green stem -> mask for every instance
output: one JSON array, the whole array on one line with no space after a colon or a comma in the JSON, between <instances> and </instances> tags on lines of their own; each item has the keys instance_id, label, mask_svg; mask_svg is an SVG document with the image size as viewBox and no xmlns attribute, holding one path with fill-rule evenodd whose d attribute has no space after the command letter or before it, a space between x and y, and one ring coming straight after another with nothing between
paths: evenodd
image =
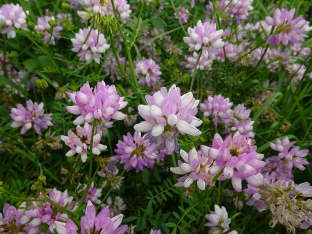
<instances>
[{"instance_id":1,"label":"green stem","mask_svg":"<svg viewBox=\"0 0 312 234\"><path fill-rule=\"evenodd\" d=\"M202 54L202 49L197 60L193 73L190 87L190 93L192 90L194 81L197 70L198 65L200 58Z\"/></svg>"},{"instance_id":2,"label":"green stem","mask_svg":"<svg viewBox=\"0 0 312 234\"><path fill-rule=\"evenodd\" d=\"M121 64L117 54L116 48L114 42L113 36L111 30L110 33L110 38L112 45L113 53L115 57L119 68L121 72L127 81L131 86L134 92L136 91L136 86L133 84L132 83L127 76Z\"/></svg>"},{"instance_id":3,"label":"green stem","mask_svg":"<svg viewBox=\"0 0 312 234\"><path fill-rule=\"evenodd\" d=\"M121 27L117 13L116 8L114 2L114 0L111 0L112 7L114 12L114 15L116 19L118 28L123 39L123 41L125 45L125 49L128 57L130 69L131 69L131 73L134 83L135 81L135 86L138 87L138 84L135 72L134 73L134 68L131 55L129 48L129 43L128 45L127 39L124 34Z\"/></svg>"},{"instance_id":4,"label":"green stem","mask_svg":"<svg viewBox=\"0 0 312 234\"><path fill-rule=\"evenodd\" d=\"M100 204L98 205L97 212L101 206L106 199L110 193L114 188L117 183L125 172L125 171L124 169L120 175L119 175L117 179L113 185L109 190L105 196L102 200Z\"/></svg>"},{"instance_id":5,"label":"green stem","mask_svg":"<svg viewBox=\"0 0 312 234\"><path fill-rule=\"evenodd\" d=\"M268 44L265 49L264 52L261 57L259 61L254 69L254 70L258 70L257 69L262 61L269 47L269 44Z\"/></svg>"},{"instance_id":6,"label":"green stem","mask_svg":"<svg viewBox=\"0 0 312 234\"><path fill-rule=\"evenodd\" d=\"M110 155L113 156L112 146L111 145L111 141L109 133L109 131L108 129L107 135L107 139L109 147Z\"/></svg>"},{"instance_id":7,"label":"green stem","mask_svg":"<svg viewBox=\"0 0 312 234\"><path fill-rule=\"evenodd\" d=\"M137 30L139 23L142 13L144 6L144 0L142 0L141 6L138 18L137 19L136 25L132 38L131 37L130 47L132 47L134 43L137 36Z\"/></svg>"},{"instance_id":8,"label":"green stem","mask_svg":"<svg viewBox=\"0 0 312 234\"><path fill-rule=\"evenodd\" d=\"M44 98L43 89L40 89L42 98L44 105L44 109L46 113L48 113L47 108L47 106Z\"/></svg>"},{"instance_id":9,"label":"green stem","mask_svg":"<svg viewBox=\"0 0 312 234\"><path fill-rule=\"evenodd\" d=\"M175 7L175 6L172 0L170 0L171 5L173 8L179 21L180 25L184 32L187 37L188 35L188 34L183 26L183 25L179 16L179 14Z\"/></svg>"},{"instance_id":10,"label":"green stem","mask_svg":"<svg viewBox=\"0 0 312 234\"><path fill-rule=\"evenodd\" d=\"M39 157L37 152L36 141L36 137L35 133L36 135L34 128L33 131L33 136L34 146L35 154L35 158L36 164L35 162L38 178L40 174L39 173Z\"/></svg>"},{"instance_id":11,"label":"green stem","mask_svg":"<svg viewBox=\"0 0 312 234\"><path fill-rule=\"evenodd\" d=\"M78 211L79 209L83 203L90 187L92 182L92 170L93 154L92 152L93 148L93 144L94 132L96 124L96 119L93 120L93 121L91 137L90 145L89 158L89 171L88 182L82 198L78 206Z\"/></svg>"}]
</instances>

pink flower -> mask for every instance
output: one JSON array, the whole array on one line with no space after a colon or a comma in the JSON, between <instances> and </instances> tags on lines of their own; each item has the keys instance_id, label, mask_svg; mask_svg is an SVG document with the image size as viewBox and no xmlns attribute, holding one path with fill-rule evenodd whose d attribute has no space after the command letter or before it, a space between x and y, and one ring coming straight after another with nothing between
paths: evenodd
<instances>
[{"instance_id":1,"label":"pink flower","mask_svg":"<svg viewBox=\"0 0 312 234\"><path fill-rule=\"evenodd\" d=\"M53 124L51 122L52 118L52 114L44 114L44 108L43 110L44 105L42 101L38 106L38 102L33 103L30 99L26 104L27 109L22 106L21 104L17 104L17 108L12 108L11 111L11 117L14 121L11 125L12 128L16 128L22 126L24 127L21 130L21 134L25 134L33 125L35 132L40 135L41 134L40 130L43 129L48 129L48 126L52 126Z\"/></svg>"},{"instance_id":2,"label":"pink flower","mask_svg":"<svg viewBox=\"0 0 312 234\"><path fill-rule=\"evenodd\" d=\"M214 160L214 165L209 169L209 174L216 175L221 172L222 177L218 179L229 179L231 178L234 189L238 192L242 192L242 180L245 179L250 183L256 186L262 185L263 181L263 177L260 171L267 164L261 159L265 156L256 152L257 146L251 146L251 140L247 136L243 136L237 132L233 135L230 135L223 141L220 135L216 133L213 140L212 147L201 146L201 151L204 156Z\"/></svg>"},{"instance_id":3,"label":"pink flower","mask_svg":"<svg viewBox=\"0 0 312 234\"><path fill-rule=\"evenodd\" d=\"M274 32L267 40L266 44L273 44L275 48L281 41L285 47L289 44L293 45L302 41L308 36L303 33L312 30L312 28L308 26L308 22L303 19L302 15L301 15L295 19L293 19L295 12L295 7L289 11L286 9L282 9L276 8L273 14L273 18L266 15L265 22L270 26L275 26Z\"/></svg>"},{"instance_id":4,"label":"pink flower","mask_svg":"<svg viewBox=\"0 0 312 234\"><path fill-rule=\"evenodd\" d=\"M158 153L156 149L156 144L150 143L150 139L145 139L141 137L141 133L135 132L132 138L130 133L123 137L123 141L118 140L117 149L114 150L118 155L113 157L112 160L120 161L121 164L125 164L124 169L128 171L132 168L136 168L136 172L143 171L143 166L150 168L152 168Z\"/></svg>"},{"instance_id":5,"label":"pink flower","mask_svg":"<svg viewBox=\"0 0 312 234\"><path fill-rule=\"evenodd\" d=\"M185 175L177 180L180 181L174 186L187 188L195 181L197 181L197 185L200 190L204 190L209 185L211 186L215 184L212 180L213 176L208 173L210 167L213 160L207 158L201 155L201 151L197 152L195 148L194 148L187 154L184 150L180 150L180 156L184 159L185 163L179 160L177 165L180 167L170 167L171 172L176 173L174 174Z\"/></svg>"},{"instance_id":6,"label":"pink flower","mask_svg":"<svg viewBox=\"0 0 312 234\"><path fill-rule=\"evenodd\" d=\"M55 21L55 20L54 16L50 17L51 16L46 16L42 17L39 17L37 21L37 25L35 25L35 29L38 33L43 32L45 35L45 37L41 40L46 43L50 42L49 44L55 45L55 39L59 40L61 38L60 33L63 29L63 27L59 26L59 22L57 26L53 27L53 31L51 33L51 26L49 25L49 21L51 20Z\"/></svg>"},{"instance_id":7,"label":"pink flower","mask_svg":"<svg viewBox=\"0 0 312 234\"><path fill-rule=\"evenodd\" d=\"M229 226L230 222L231 224L231 220L232 219L228 218L228 214L225 208L225 207L220 208L219 206L215 204L214 206L215 208L215 212L212 211L211 214L207 214L205 217L210 221L209 223L205 224L205 226L212 227L209 231L209 234L221 234L226 232L230 229ZM237 232L236 231L232 231L228 233L231 234L237 234Z\"/></svg>"},{"instance_id":8,"label":"pink flower","mask_svg":"<svg viewBox=\"0 0 312 234\"><path fill-rule=\"evenodd\" d=\"M90 64L93 59L96 63L100 64L100 59L102 56L101 54L105 52L110 46L107 42L103 34L98 31L98 30L90 29L90 26L89 28L79 29L79 32L75 34L76 38L72 39L71 40L73 44L74 48L73 47L72 51L77 52L79 52L78 55L80 57L79 61L87 61L87 64ZM91 30L91 32L87 40L87 37L90 31Z\"/></svg>"},{"instance_id":9,"label":"pink flower","mask_svg":"<svg viewBox=\"0 0 312 234\"><path fill-rule=\"evenodd\" d=\"M152 95L154 96L146 95L145 98L148 104L148 105L138 105L139 114L145 121L135 125L134 130L142 132L149 132L145 138L150 138L152 142L156 142L163 146L162 149L167 148L168 154L172 154L176 150L178 150L177 134L176 129L182 134L188 134L194 136L199 136L202 132L195 128L201 125L202 121L196 118L197 108L199 101L193 98L193 94L189 92L181 96L180 89L173 85L168 91L164 86L157 92Z\"/></svg>"},{"instance_id":10,"label":"pink flower","mask_svg":"<svg viewBox=\"0 0 312 234\"><path fill-rule=\"evenodd\" d=\"M138 82L139 84L149 86L147 87L153 86L157 83L159 82L161 73L159 66L154 60L150 59L143 59L143 60L136 62L134 71L138 76L140 78Z\"/></svg>"},{"instance_id":11,"label":"pink flower","mask_svg":"<svg viewBox=\"0 0 312 234\"><path fill-rule=\"evenodd\" d=\"M94 205L88 200L88 204L86 208L85 215L81 217L81 233L94 233L117 234L124 234L127 230L129 226L125 225L118 227L121 223L124 216L121 214L114 217L110 218L110 211L108 207L103 208L97 216L96 213L96 209ZM72 234L77 234L78 227L71 221L73 220L68 220L66 224L66 229L67 233Z\"/></svg>"},{"instance_id":12,"label":"pink flower","mask_svg":"<svg viewBox=\"0 0 312 234\"><path fill-rule=\"evenodd\" d=\"M242 24L244 21L248 19L248 11L253 10L253 7L251 6L253 2L253 0L236 0L230 1L228 0L224 2L224 7L228 6L227 7L225 10L225 12L231 16L238 24Z\"/></svg>"},{"instance_id":13,"label":"pink flower","mask_svg":"<svg viewBox=\"0 0 312 234\"><path fill-rule=\"evenodd\" d=\"M199 54L195 52L193 52L193 55L186 55L184 56L187 61L188 62L182 62L182 66L183 64L187 69L188 67L193 75L194 68L195 70L196 64L197 64L197 68L197 69L202 70L212 70L212 68L213 60L211 60L202 56L200 58L198 64L197 63L197 60L198 60Z\"/></svg>"},{"instance_id":14,"label":"pink flower","mask_svg":"<svg viewBox=\"0 0 312 234\"><path fill-rule=\"evenodd\" d=\"M84 202L88 203L86 202L90 201L95 204L100 204L101 202L101 200L99 200L99 196L100 198L102 194L102 188L98 189L95 187L94 186L94 181L92 181L91 186L90 186L87 194L84 201ZM78 188L80 188L78 192L81 196L83 194L87 186L87 184L83 184L83 185L79 183Z\"/></svg>"},{"instance_id":15,"label":"pink flower","mask_svg":"<svg viewBox=\"0 0 312 234\"><path fill-rule=\"evenodd\" d=\"M200 111L202 111L204 116L207 117L211 116L213 119L214 125L216 126L218 125L218 121L220 121L225 124L228 125L233 118L233 112L230 107L234 104L230 102L229 98L225 98L220 94L218 95L210 96L209 95L207 100L203 100L205 102L200 104Z\"/></svg>"},{"instance_id":16,"label":"pink flower","mask_svg":"<svg viewBox=\"0 0 312 234\"><path fill-rule=\"evenodd\" d=\"M8 39L9 38L15 38L16 36L16 32L14 31L14 27L18 29L28 30L27 28L26 21L27 17L22 7L18 4L15 5L11 3L12 4L5 4L1 6L0 11L0 26L5 26L5 28L0 32L3 34L7 34Z\"/></svg>"},{"instance_id":17,"label":"pink flower","mask_svg":"<svg viewBox=\"0 0 312 234\"><path fill-rule=\"evenodd\" d=\"M186 24L189 18L190 12L184 7L178 7L177 9L178 13L178 17L176 13L174 13L174 16L177 20L179 16L180 19L182 24Z\"/></svg>"},{"instance_id":18,"label":"pink flower","mask_svg":"<svg viewBox=\"0 0 312 234\"><path fill-rule=\"evenodd\" d=\"M88 123L84 123L84 127L77 126L76 129L77 134L76 134L70 130L68 132L68 136L66 136L62 135L61 138L70 149L66 154L67 157L71 157L77 153L81 155L81 159L83 163L86 162L87 158L87 154L90 150L92 127ZM101 131L96 134L95 134L93 138L93 142L92 153L96 155L100 155L100 151L106 150L107 146L100 144L102 133Z\"/></svg>"},{"instance_id":19,"label":"pink flower","mask_svg":"<svg viewBox=\"0 0 312 234\"><path fill-rule=\"evenodd\" d=\"M201 49L203 50L202 54L204 58L215 59L215 55L218 51L218 49L223 47L224 46L224 42L223 42L221 37L223 34L223 30L220 30L216 31L216 24L214 23L205 22L203 25L201 21L198 21L197 25L193 28L188 27L188 31L189 37L184 37L183 39L185 43L189 44L190 48L189 49L190 52L195 51L193 50L198 51Z\"/></svg>"},{"instance_id":20,"label":"pink flower","mask_svg":"<svg viewBox=\"0 0 312 234\"><path fill-rule=\"evenodd\" d=\"M122 120L126 118L126 115L118 111L119 110L124 108L129 102L124 102L124 97L120 97L114 85L106 85L103 80L102 82L98 82L96 88L91 88L88 82L85 83L78 92L74 92L68 94L70 98L76 105L66 107L67 111L75 115L81 115L75 119L73 123L76 125L92 122L94 118L106 122L110 121L112 119L118 120Z\"/></svg>"},{"instance_id":21,"label":"pink flower","mask_svg":"<svg viewBox=\"0 0 312 234\"><path fill-rule=\"evenodd\" d=\"M121 80L121 79L123 76L120 70L117 62L115 56L111 53L110 52L106 59L104 64L103 71L110 76L111 79L114 83L116 80ZM123 67L125 64L125 57L123 57L118 54L117 55L120 63Z\"/></svg>"}]
</instances>

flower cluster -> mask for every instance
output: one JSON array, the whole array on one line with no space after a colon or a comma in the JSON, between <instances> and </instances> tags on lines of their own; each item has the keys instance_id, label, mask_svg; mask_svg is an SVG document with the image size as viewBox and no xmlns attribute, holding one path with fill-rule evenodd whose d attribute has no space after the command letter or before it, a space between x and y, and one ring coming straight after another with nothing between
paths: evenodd
<instances>
[{"instance_id":1,"label":"flower cluster","mask_svg":"<svg viewBox=\"0 0 312 234\"><path fill-rule=\"evenodd\" d=\"M117 149L114 150L118 155L112 158L113 161L117 161L124 165L124 169L128 171L132 168L136 168L136 172L143 171L143 166L150 168L153 167L154 162L157 157L158 153L156 149L157 145L153 143L150 143L150 139L145 139L142 137L140 132L136 132L133 136L129 133L125 136L123 136L123 141L118 140Z\"/></svg>"},{"instance_id":2,"label":"flower cluster","mask_svg":"<svg viewBox=\"0 0 312 234\"><path fill-rule=\"evenodd\" d=\"M104 64L103 69L104 72L109 75L112 81L115 82L117 78L117 80L121 80L122 76L122 74L120 70L117 62L115 57L111 52L107 57ZM125 66L125 57L123 57L118 54L117 53L118 59L119 61L122 66Z\"/></svg>"},{"instance_id":3,"label":"flower cluster","mask_svg":"<svg viewBox=\"0 0 312 234\"><path fill-rule=\"evenodd\" d=\"M17 104L17 108L12 108L11 111L11 117L14 121L11 125L12 128L16 128L22 126L23 126L21 130L21 134L25 134L31 127L33 127L37 134L41 134L40 130L43 129L48 129L48 126L52 126L53 124L51 123L52 119L52 114L44 114L44 108L43 110L44 105L42 102L38 105L37 101L34 103L30 100L26 102L26 108L20 104Z\"/></svg>"},{"instance_id":4,"label":"flower cluster","mask_svg":"<svg viewBox=\"0 0 312 234\"><path fill-rule=\"evenodd\" d=\"M99 64L100 63L100 59L102 56L101 54L105 52L110 46L107 42L103 34L98 31L99 30L90 29L90 27L88 28L80 29L78 33L75 34L75 38L71 39L74 48L71 50L74 52L78 52L79 60L82 61L86 61L88 65L89 64L94 60L95 62Z\"/></svg>"},{"instance_id":5,"label":"flower cluster","mask_svg":"<svg viewBox=\"0 0 312 234\"><path fill-rule=\"evenodd\" d=\"M178 16L175 12L174 15L174 17L178 19L179 18L182 24L186 24L189 18L190 12L184 7L181 7L177 8L178 12Z\"/></svg>"},{"instance_id":6,"label":"flower cluster","mask_svg":"<svg viewBox=\"0 0 312 234\"><path fill-rule=\"evenodd\" d=\"M258 186L262 185L263 181L263 175L260 173L262 168L267 164L261 159L265 158L263 154L258 154L256 151L257 147L251 145L251 140L247 136L243 136L238 132L234 133L236 134L231 134L223 141L221 137L218 133L215 134L214 139L212 143L212 147L208 147L203 145L201 147L201 151L205 157L214 160L214 164L210 168L208 173L213 176L220 175L218 179L221 180L227 179L231 179L232 183L234 189L238 192L242 191L242 180L246 179L248 183Z\"/></svg>"},{"instance_id":7,"label":"flower cluster","mask_svg":"<svg viewBox=\"0 0 312 234\"><path fill-rule=\"evenodd\" d=\"M55 39L59 40L61 38L60 33L63 29L63 27L58 25L60 24L58 23L55 25L54 26L51 22L55 22L55 18L53 15L52 17L48 16L43 16L45 17L39 17L37 21L37 25L35 25L35 30L39 33L44 33L44 37L42 39L43 42L55 45Z\"/></svg>"},{"instance_id":8,"label":"flower cluster","mask_svg":"<svg viewBox=\"0 0 312 234\"><path fill-rule=\"evenodd\" d=\"M13 28L27 30L27 28L26 21L27 17L22 7L18 4L15 5L11 3L12 4L5 4L1 6L0 11L0 26L4 26L5 28L0 32L3 34L7 34L8 39L9 38L14 38L16 37L16 33Z\"/></svg>"},{"instance_id":9,"label":"flower cluster","mask_svg":"<svg viewBox=\"0 0 312 234\"><path fill-rule=\"evenodd\" d=\"M177 134L176 129L178 129L181 134L188 134L194 136L199 136L202 132L195 128L201 125L202 121L196 118L197 108L199 101L195 100L191 92L185 94L181 96L179 88L174 85L168 90L164 87L163 87L157 92L152 95L154 96L146 95L145 99L149 105L139 105L138 110L139 110L139 114L145 121L135 125L134 127L136 131L144 132L148 132L146 138L150 138L152 142L156 142L161 145L168 155L173 153L173 152L178 150Z\"/></svg>"},{"instance_id":10,"label":"flower cluster","mask_svg":"<svg viewBox=\"0 0 312 234\"><path fill-rule=\"evenodd\" d=\"M135 68L134 70L136 74L140 78L138 82L139 84L149 86L147 87L153 86L157 83L159 82L161 73L159 66L154 60L150 59L143 59L143 60L136 62Z\"/></svg>"},{"instance_id":11,"label":"flower cluster","mask_svg":"<svg viewBox=\"0 0 312 234\"><path fill-rule=\"evenodd\" d=\"M62 136L61 138L70 149L66 154L67 157L70 157L76 154L76 153L81 155L81 158L82 162L86 162L88 153L91 149L92 127L92 126L85 122L84 127L77 126L76 130L76 134L71 130L68 131L68 136ZM108 147L107 146L100 144L102 133L101 131L99 132L93 136L92 153L96 155L100 155L100 151L104 150Z\"/></svg>"},{"instance_id":12,"label":"flower cluster","mask_svg":"<svg viewBox=\"0 0 312 234\"><path fill-rule=\"evenodd\" d=\"M118 111L119 110L124 108L128 103L124 101L124 97L119 96L116 89L114 85L110 86L106 85L103 80L102 82L98 82L96 88L91 88L88 82L83 85L79 91L72 93L68 94L70 98L76 105L66 107L67 111L75 115L81 115L75 119L73 123L76 125L78 125L91 122L95 119L100 120L107 122L111 119L120 120L126 118L126 115Z\"/></svg>"}]
</instances>

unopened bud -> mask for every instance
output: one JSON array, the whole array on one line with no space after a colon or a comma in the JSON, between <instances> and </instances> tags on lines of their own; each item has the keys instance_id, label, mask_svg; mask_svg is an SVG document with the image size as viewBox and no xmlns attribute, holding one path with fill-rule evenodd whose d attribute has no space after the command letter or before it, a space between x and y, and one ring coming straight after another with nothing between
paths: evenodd
<instances>
[{"instance_id":1,"label":"unopened bud","mask_svg":"<svg viewBox=\"0 0 312 234\"><path fill-rule=\"evenodd\" d=\"M35 24L34 23L30 21L30 22L27 23L27 27L29 30L33 30L35 26Z\"/></svg>"},{"instance_id":2,"label":"unopened bud","mask_svg":"<svg viewBox=\"0 0 312 234\"><path fill-rule=\"evenodd\" d=\"M74 164L76 162L76 158L74 157L69 157L68 156L67 161L69 164Z\"/></svg>"},{"instance_id":3,"label":"unopened bud","mask_svg":"<svg viewBox=\"0 0 312 234\"><path fill-rule=\"evenodd\" d=\"M69 3L65 1L62 3L62 10L66 12L68 12L69 8Z\"/></svg>"},{"instance_id":4,"label":"unopened bud","mask_svg":"<svg viewBox=\"0 0 312 234\"><path fill-rule=\"evenodd\" d=\"M36 86L40 89L44 89L49 87L48 83L43 79L37 79L36 82Z\"/></svg>"},{"instance_id":5,"label":"unopened bud","mask_svg":"<svg viewBox=\"0 0 312 234\"><path fill-rule=\"evenodd\" d=\"M41 39L45 37L45 34L42 32L40 32L39 35Z\"/></svg>"},{"instance_id":6,"label":"unopened bud","mask_svg":"<svg viewBox=\"0 0 312 234\"><path fill-rule=\"evenodd\" d=\"M52 29L53 28L57 26L57 22L54 20L49 20L48 22Z\"/></svg>"},{"instance_id":7,"label":"unopened bud","mask_svg":"<svg viewBox=\"0 0 312 234\"><path fill-rule=\"evenodd\" d=\"M101 27L105 32L109 32L111 31L113 32L117 30L117 22L115 18L108 14L107 14L103 16L100 21L101 21Z\"/></svg>"},{"instance_id":8,"label":"unopened bud","mask_svg":"<svg viewBox=\"0 0 312 234\"><path fill-rule=\"evenodd\" d=\"M16 56L12 53L8 54L7 53L7 57L9 60L13 60L15 57Z\"/></svg>"},{"instance_id":9,"label":"unopened bud","mask_svg":"<svg viewBox=\"0 0 312 234\"><path fill-rule=\"evenodd\" d=\"M41 182L45 182L46 180L46 176L41 175L41 176L38 177L38 180Z\"/></svg>"}]
</instances>

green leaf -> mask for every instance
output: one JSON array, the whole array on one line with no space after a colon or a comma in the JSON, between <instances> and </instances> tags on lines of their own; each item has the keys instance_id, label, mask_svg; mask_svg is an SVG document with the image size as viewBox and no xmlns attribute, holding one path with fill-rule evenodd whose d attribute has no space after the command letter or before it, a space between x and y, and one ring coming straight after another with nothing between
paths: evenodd
<instances>
[{"instance_id":1,"label":"green leaf","mask_svg":"<svg viewBox=\"0 0 312 234\"><path fill-rule=\"evenodd\" d=\"M142 178L143 182L145 185L149 185L149 181L150 171L146 168L144 167L142 174Z\"/></svg>"},{"instance_id":2,"label":"green leaf","mask_svg":"<svg viewBox=\"0 0 312 234\"><path fill-rule=\"evenodd\" d=\"M24 61L23 64L27 70L31 71L40 66L39 65L39 64L36 60L32 59L28 59Z\"/></svg>"},{"instance_id":3,"label":"green leaf","mask_svg":"<svg viewBox=\"0 0 312 234\"><path fill-rule=\"evenodd\" d=\"M178 229L179 229L181 233L187 233L187 232L183 227L179 226L178 225Z\"/></svg>"},{"instance_id":4,"label":"green leaf","mask_svg":"<svg viewBox=\"0 0 312 234\"><path fill-rule=\"evenodd\" d=\"M180 219L181 218L178 213L174 212L173 211L173 215L177 218Z\"/></svg>"},{"instance_id":5,"label":"green leaf","mask_svg":"<svg viewBox=\"0 0 312 234\"><path fill-rule=\"evenodd\" d=\"M177 225L174 223L166 223L166 226L169 227L175 227Z\"/></svg>"},{"instance_id":6,"label":"green leaf","mask_svg":"<svg viewBox=\"0 0 312 234\"><path fill-rule=\"evenodd\" d=\"M8 85L14 88L15 88L20 91L23 92L23 89L19 86L10 80L10 79L3 76L0 76L0 83L3 84Z\"/></svg>"}]
</instances>

